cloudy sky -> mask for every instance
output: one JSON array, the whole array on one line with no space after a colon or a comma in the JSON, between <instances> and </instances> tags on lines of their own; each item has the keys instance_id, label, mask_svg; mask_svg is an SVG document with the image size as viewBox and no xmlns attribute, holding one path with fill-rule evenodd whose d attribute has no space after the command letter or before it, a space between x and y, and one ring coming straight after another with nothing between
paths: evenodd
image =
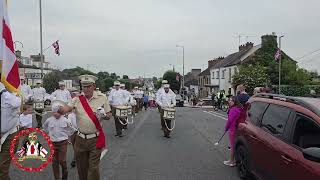
<instances>
[{"instance_id":1,"label":"cloudy sky","mask_svg":"<svg viewBox=\"0 0 320 180\"><path fill-rule=\"evenodd\" d=\"M225 56L238 50L239 40L236 36L242 33L241 44L247 40L259 44L261 35L274 32L285 35L282 42L284 51L295 59L320 48L320 13L319 9L320 4L319 0L178 0L42 0L43 8L43 43L45 48L58 39L61 47L61 56L56 56L52 48L48 49L45 53L47 59L53 67L64 68L79 66L95 71L102 71L115 72L119 74L127 74L131 77L146 76L160 76L174 65L177 71L182 72L182 49L176 47L177 44L185 46L185 71L188 72L192 68L206 68L208 60L220 56ZM39 39L39 0L9 0L9 16L14 39L20 41L24 44L24 49L17 43L17 49L21 49L25 56L39 53L40 46ZM298 60L301 66L310 69L320 69L320 52L302 59Z\"/></svg>"}]
</instances>

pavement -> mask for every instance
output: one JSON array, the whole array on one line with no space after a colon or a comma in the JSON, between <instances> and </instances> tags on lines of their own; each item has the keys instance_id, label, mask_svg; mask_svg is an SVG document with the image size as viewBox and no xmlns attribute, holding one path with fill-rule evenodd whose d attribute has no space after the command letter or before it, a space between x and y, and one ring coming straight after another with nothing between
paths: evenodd
<instances>
[{"instance_id":1,"label":"pavement","mask_svg":"<svg viewBox=\"0 0 320 180\"><path fill-rule=\"evenodd\" d=\"M184 107L182 108L177 108L176 117L176 126L171 135L170 139L164 138L161 128L159 114L156 109L151 109L139 113L134 119L134 124L128 126L128 130L124 131L124 137L120 138L115 137L115 128L113 119L103 122L103 126L107 137L107 146L108 150L101 161L100 168L101 180L203 180L239 180L236 168L227 167L223 165L223 161L228 159L228 141L225 137L217 147L213 145L223 133L226 120L226 114L222 112L216 112L208 108L196 108ZM21 171L12 164L10 171L11 180L26 180L53 179L52 167L50 165L41 172L30 173ZM70 165L73 155L71 144L68 148L68 158L69 180L76 180L78 177L76 168L71 168Z\"/></svg>"}]
</instances>

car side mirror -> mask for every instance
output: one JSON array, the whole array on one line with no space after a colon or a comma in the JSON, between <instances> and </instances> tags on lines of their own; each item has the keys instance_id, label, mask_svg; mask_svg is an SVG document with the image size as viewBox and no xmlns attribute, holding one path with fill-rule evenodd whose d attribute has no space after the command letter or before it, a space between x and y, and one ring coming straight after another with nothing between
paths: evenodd
<instances>
[{"instance_id":1,"label":"car side mirror","mask_svg":"<svg viewBox=\"0 0 320 180\"><path fill-rule=\"evenodd\" d=\"M312 161L320 163L320 148L313 147L309 148L303 149L303 154L304 158L309 160Z\"/></svg>"}]
</instances>

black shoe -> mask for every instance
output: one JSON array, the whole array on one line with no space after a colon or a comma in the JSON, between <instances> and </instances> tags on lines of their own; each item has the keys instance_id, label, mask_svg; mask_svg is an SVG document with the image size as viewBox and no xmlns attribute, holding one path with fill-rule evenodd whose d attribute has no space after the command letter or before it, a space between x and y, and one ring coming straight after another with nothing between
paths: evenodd
<instances>
[{"instance_id":1,"label":"black shoe","mask_svg":"<svg viewBox=\"0 0 320 180\"><path fill-rule=\"evenodd\" d=\"M120 138L124 136L121 134L117 136Z\"/></svg>"},{"instance_id":2,"label":"black shoe","mask_svg":"<svg viewBox=\"0 0 320 180\"><path fill-rule=\"evenodd\" d=\"M124 126L123 129L127 129L127 126Z\"/></svg>"},{"instance_id":3,"label":"black shoe","mask_svg":"<svg viewBox=\"0 0 320 180\"><path fill-rule=\"evenodd\" d=\"M119 134L115 134L115 137L119 136Z\"/></svg>"},{"instance_id":4,"label":"black shoe","mask_svg":"<svg viewBox=\"0 0 320 180\"><path fill-rule=\"evenodd\" d=\"M74 161L71 162L71 166L72 168L76 167L76 162Z\"/></svg>"}]
</instances>

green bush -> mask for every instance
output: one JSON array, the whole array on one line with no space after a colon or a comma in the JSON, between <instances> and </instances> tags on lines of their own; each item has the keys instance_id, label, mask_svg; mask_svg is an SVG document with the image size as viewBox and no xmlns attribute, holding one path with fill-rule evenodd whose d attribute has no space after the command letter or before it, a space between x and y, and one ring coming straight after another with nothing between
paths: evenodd
<instances>
[{"instance_id":1,"label":"green bush","mask_svg":"<svg viewBox=\"0 0 320 180\"><path fill-rule=\"evenodd\" d=\"M320 86L313 85L297 86L292 86L285 85L281 86L281 94L283 94L287 96L310 96L310 90L315 90L318 95L320 94ZM275 93L278 93L278 86L273 86L272 90L273 89Z\"/></svg>"}]
</instances>

